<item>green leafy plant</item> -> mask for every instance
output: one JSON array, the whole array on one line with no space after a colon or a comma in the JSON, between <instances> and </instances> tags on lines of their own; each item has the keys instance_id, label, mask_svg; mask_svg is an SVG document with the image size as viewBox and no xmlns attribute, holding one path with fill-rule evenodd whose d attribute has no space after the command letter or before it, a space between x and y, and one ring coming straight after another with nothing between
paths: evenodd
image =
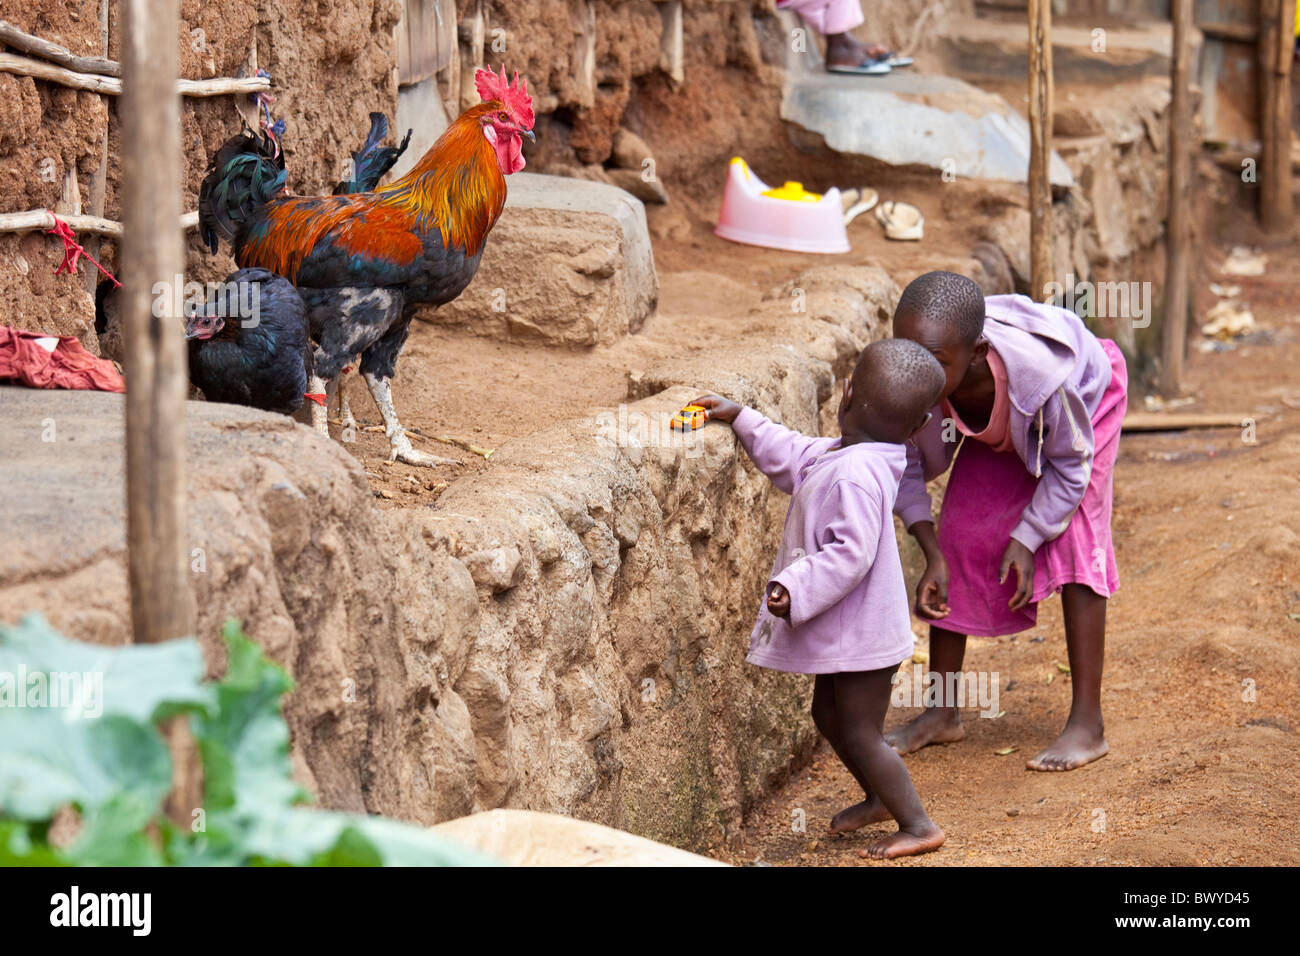
<instances>
[{"instance_id":1,"label":"green leafy plant","mask_svg":"<svg viewBox=\"0 0 1300 956\"><path fill-rule=\"evenodd\" d=\"M263 654L234 621L227 624L223 635L230 653L225 679L203 683L204 660L196 640L183 639L147 646L105 647L72 641L56 633L42 617L33 614L16 627L0 628L0 865L286 865L343 866L410 865L485 865L495 861L443 840L421 828L380 817L326 811L304 806L310 796L292 781L288 729L281 711L281 698L294 687L291 678ZM171 786L172 758L158 725L177 715L186 715L202 762L203 800L189 829L176 827L165 815L162 807ZM60 838L58 820L71 820L71 839Z\"/></svg>"}]
</instances>

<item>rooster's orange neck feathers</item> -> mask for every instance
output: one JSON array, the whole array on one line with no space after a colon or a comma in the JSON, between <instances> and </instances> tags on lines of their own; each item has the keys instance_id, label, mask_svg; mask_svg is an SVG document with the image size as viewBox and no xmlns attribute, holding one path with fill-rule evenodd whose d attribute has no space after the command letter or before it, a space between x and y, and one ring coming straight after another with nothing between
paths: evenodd
<instances>
[{"instance_id":1,"label":"rooster's orange neck feathers","mask_svg":"<svg viewBox=\"0 0 1300 956\"><path fill-rule=\"evenodd\" d=\"M426 228L436 225L449 247L463 248L468 256L476 255L482 247L485 237L500 215L506 199L506 183L491 145L483 133L481 118L501 108L499 103L485 103L469 109L454 121L413 169L400 179L376 192L375 203L400 209L419 220L419 225Z\"/></svg>"}]
</instances>

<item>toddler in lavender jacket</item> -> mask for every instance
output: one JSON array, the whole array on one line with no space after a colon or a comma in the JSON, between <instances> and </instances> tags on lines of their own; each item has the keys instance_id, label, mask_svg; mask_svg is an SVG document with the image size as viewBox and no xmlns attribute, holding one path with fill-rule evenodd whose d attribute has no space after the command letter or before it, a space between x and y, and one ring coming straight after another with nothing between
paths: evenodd
<instances>
[{"instance_id":1,"label":"toddler in lavender jacket","mask_svg":"<svg viewBox=\"0 0 1300 956\"><path fill-rule=\"evenodd\" d=\"M878 859L927 852L942 845L945 834L926 815L901 758L883 739L884 723L896 667L913 653L908 602L891 514L907 459L904 443L924 426L945 382L943 368L925 348L905 340L884 340L866 347L845 386L838 414L841 438L810 438L768 420L756 411L712 394L696 400L710 420L730 422L753 462L778 488L792 495L779 551L750 644L749 662L774 669L816 675L812 713L816 726L864 790L864 800L834 816L830 830L838 834L893 817L900 830L873 844L867 852Z\"/></svg>"}]
</instances>

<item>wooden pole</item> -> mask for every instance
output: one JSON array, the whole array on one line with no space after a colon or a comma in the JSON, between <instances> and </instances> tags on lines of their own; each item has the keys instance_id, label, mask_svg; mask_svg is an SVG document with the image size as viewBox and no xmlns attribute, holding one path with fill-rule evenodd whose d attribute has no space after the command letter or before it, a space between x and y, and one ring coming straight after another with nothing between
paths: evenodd
<instances>
[{"instance_id":1,"label":"wooden pole","mask_svg":"<svg viewBox=\"0 0 1300 956\"><path fill-rule=\"evenodd\" d=\"M1260 161L1260 220L1265 232L1286 233L1293 227L1294 218L1290 150L1291 146L1291 69L1296 9L1293 0L1261 0L1259 40L1260 102L1260 137L1262 147Z\"/></svg>"},{"instance_id":2,"label":"wooden pole","mask_svg":"<svg viewBox=\"0 0 1300 956\"><path fill-rule=\"evenodd\" d=\"M1031 135L1028 181L1030 216L1031 298L1041 302L1045 297L1047 285L1053 281L1052 201L1050 179L1050 159L1052 148L1052 124L1053 100L1051 37L1051 0L1029 0L1029 120Z\"/></svg>"},{"instance_id":3,"label":"wooden pole","mask_svg":"<svg viewBox=\"0 0 1300 956\"><path fill-rule=\"evenodd\" d=\"M1174 397L1181 393L1189 313L1189 295L1191 250L1190 217L1193 131L1190 82L1192 61L1193 0L1173 0L1173 61L1171 71L1171 100L1167 150L1168 176L1168 204L1166 248L1165 307L1161 331L1161 390L1167 396Z\"/></svg>"},{"instance_id":4,"label":"wooden pole","mask_svg":"<svg viewBox=\"0 0 1300 956\"><path fill-rule=\"evenodd\" d=\"M88 214L96 218L103 218L106 205L108 158L108 145L111 132L112 110L105 101L106 117L100 151L100 163L90 182L89 205ZM99 12L102 56L107 60L109 38L108 25L108 0L100 0ZM87 270L83 278L83 287L93 296L100 278L98 270ZM90 237L83 245L88 255L95 259L99 258L102 243L99 237Z\"/></svg>"},{"instance_id":5,"label":"wooden pole","mask_svg":"<svg viewBox=\"0 0 1300 956\"><path fill-rule=\"evenodd\" d=\"M184 263L180 218L181 186L180 98L178 94L178 0L123 0L122 185L123 226L121 269L124 286L126 401L127 536L133 631L136 643L154 643L194 634L186 540L186 485L184 461L184 408L187 391L187 368L177 302ZM194 747L185 718L174 718L163 729L173 755L173 788L167 802L168 815L177 826L188 826L192 809L201 805L201 785Z\"/></svg>"},{"instance_id":6,"label":"wooden pole","mask_svg":"<svg viewBox=\"0 0 1300 956\"><path fill-rule=\"evenodd\" d=\"M184 266L180 221L181 193L180 103L176 88L178 12L176 0L125 0L123 30L122 174L123 210L122 266L126 325L128 544L135 641L148 644L193 633L185 539L184 407L187 371L174 288Z\"/></svg>"}]
</instances>

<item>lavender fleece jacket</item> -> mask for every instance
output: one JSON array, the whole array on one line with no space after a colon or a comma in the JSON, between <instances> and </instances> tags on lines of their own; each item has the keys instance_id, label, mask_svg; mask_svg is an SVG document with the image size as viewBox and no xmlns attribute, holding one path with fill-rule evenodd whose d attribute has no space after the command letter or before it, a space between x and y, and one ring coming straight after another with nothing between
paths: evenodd
<instances>
[{"instance_id":1,"label":"lavender fleece jacket","mask_svg":"<svg viewBox=\"0 0 1300 956\"><path fill-rule=\"evenodd\" d=\"M732 427L757 467L781 490L792 495L781 543L770 579L783 585L790 593L791 607L788 621L768 612L764 594L752 633L748 662L773 669L808 674L863 671L894 667L914 653L908 601L891 513L907 454L902 444L864 443L841 447L839 438L811 438L777 424L748 407L739 414Z\"/></svg>"},{"instance_id":2,"label":"lavender fleece jacket","mask_svg":"<svg viewBox=\"0 0 1300 956\"><path fill-rule=\"evenodd\" d=\"M1091 473L1094 442L1091 420L1113 376L1109 359L1099 342L1073 312L1016 295L987 297L984 335L1006 366L1010 401L1010 432L1015 451L1040 483L1010 536L1033 551L1063 533L1083 498ZM945 423L938 405L930 422L907 449L908 461L894 508L906 527L932 519L931 502L924 483L945 472L957 448L957 441L944 441Z\"/></svg>"}]
</instances>

